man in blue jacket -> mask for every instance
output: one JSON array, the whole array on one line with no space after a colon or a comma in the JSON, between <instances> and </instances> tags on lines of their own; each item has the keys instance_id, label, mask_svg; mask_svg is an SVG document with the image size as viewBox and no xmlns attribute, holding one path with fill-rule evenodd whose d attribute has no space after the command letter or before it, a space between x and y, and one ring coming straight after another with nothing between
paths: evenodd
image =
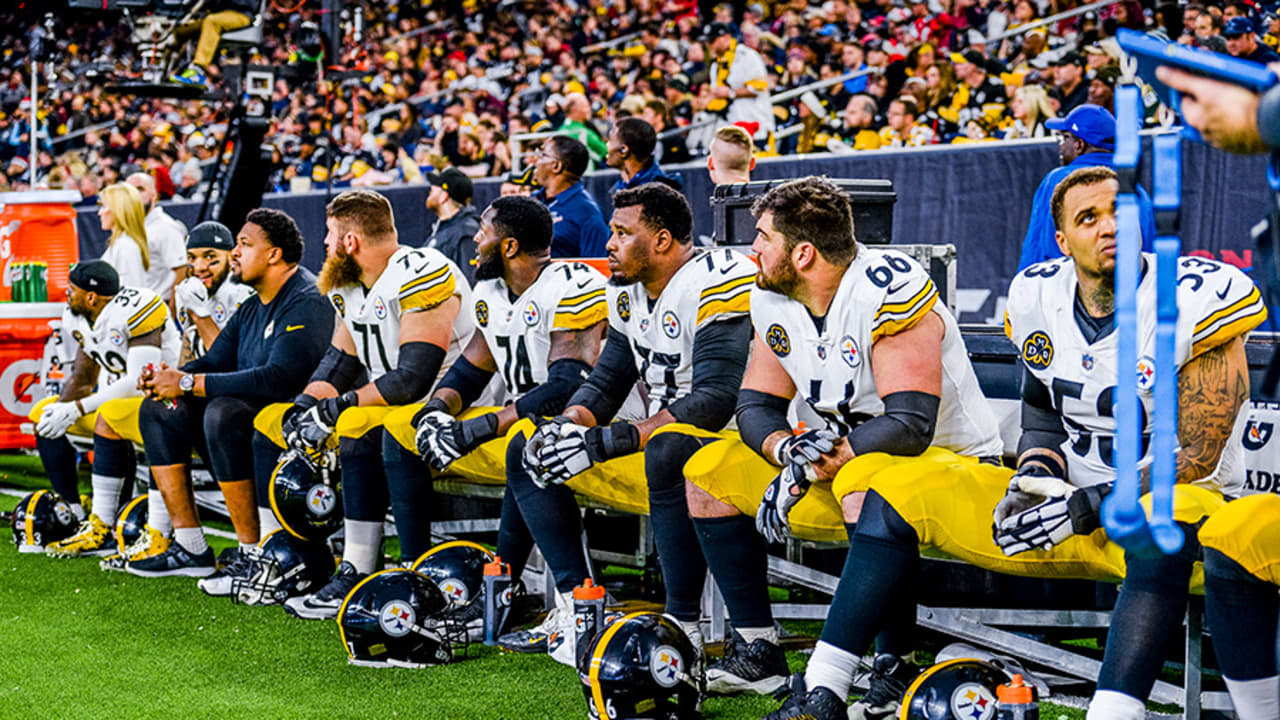
<instances>
[{"instance_id":1,"label":"man in blue jacket","mask_svg":"<svg viewBox=\"0 0 1280 720\"><path fill-rule=\"evenodd\" d=\"M1036 263L1063 256L1055 239L1055 226L1050 206L1053 193L1058 184L1072 172L1082 167L1099 166L1113 167L1113 157L1116 129L1115 117L1108 111L1098 105L1082 104L1064 118L1054 118L1046 122L1046 128L1060 133L1060 155L1063 165L1050 171L1041 182L1034 197L1029 225L1023 242L1018 272ZM1156 232L1152 201L1146 190L1139 186L1137 192L1143 251L1152 251Z\"/></svg>"},{"instance_id":2,"label":"man in blue jacket","mask_svg":"<svg viewBox=\"0 0 1280 720\"><path fill-rule=\"evenodd\" d=\"M662 170L654 157L654 150L657 145L657 137L654 128L646 120L635 117L619 119L609 135L605 160L608 167L619 170L621 177L611 188L610 196L623 189L638 187L650 182L659 182L667 185L678 191L682 190L681 183Z\"/></svg>"},{"instance_id":3,"label":"man in blue jacket","mask_svg":"<svg viewBox=\"0 0 1280 720\"><path fill-rule=\"evenodd\" d=\"M533 177L540 188L533 197L544 203L552 213L553 229L552 257L605 257L609 231L599 207L594 199L586 191L581 179L588 166L589 158L586 146L568 135L556 135L545 140L536 154Z\"/></svg>"},{"instance_id":4,"label":"man in blue jacket","mask_svg":"<svg viewBox=\"0 0 1280 720\"><path fill-rule=\"evenodd\" d=\"M165 367L143 378L141 383L149 396L141 405L139 424L148 461L174 525L174 542L163 552L141 560L129 560L125 569L132 574L147 577L178 575L205 577L215 573L215 564L197 517L188 471L193 448L205 458L221 488L242 550L258 542L260 508L270 507L262 487L255 502L255 461L252 442L254 415L269 403L287 401L301 391L330 343L335 317L331 304L316 288L314 275L300 266L304 243L295 221L279 210L259 209L251 211L239 233L231 264L235 279L253 288L257 293L244 301L204 356L177 369Z\"/></svg>"}]
</instances>

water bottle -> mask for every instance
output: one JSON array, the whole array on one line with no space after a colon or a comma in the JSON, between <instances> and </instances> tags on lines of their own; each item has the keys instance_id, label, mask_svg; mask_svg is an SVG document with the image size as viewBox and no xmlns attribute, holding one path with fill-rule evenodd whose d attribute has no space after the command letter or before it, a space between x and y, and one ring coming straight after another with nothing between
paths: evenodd
<instances>
[{"instance_id":1,"label":"water bottle","mask_svg":"<svg viewBox=\"0 0 1280 720\"><path fill-rule=\"evenodd\" d=\"M494 646L504 626L511 607L511 592L512 578L509 564L503 563L500 557L495 556L494 561L484 566L483 584L484 592L483 615L483 641L485 645Z\"/></svg>"},{"instance_id":2,"label":"water bottle","mask_svg":"<svg viewBox=\"0 0 1280 720\"><path fill-rule=\"evenodd\" d=\"M575 646L575 659L577 668L582 666L582 656L586 651L592 639L603 625L605 608L605 589L594 584L592 578L586 578L582 585L573 589Z\"/></svg>"},{"instance_id":3,"label":"water bottle","mask_svg":"<svg viewBox=\"0 0 1280 720\"><path fill-rule=\"evenodd\" d=\"M1039 720L1038 704L1035 700L1033 688L1025 683L1021 674L1015 674L1010 682L997 687L997 699L998 703L997 720Z\"/></svg>"},{"instance_id":4,"label":"water bottle","mask_svg":"<svg viewBox=\"0 0 1280 720\"><path fill-rule=\"evenodd\" d=\"M36 262L34 269L35 273L34 282L34 291L32 301L37 302L47 302L48 298L47 291L47 286L48 262Z\"/></svg>"}]
</instances>

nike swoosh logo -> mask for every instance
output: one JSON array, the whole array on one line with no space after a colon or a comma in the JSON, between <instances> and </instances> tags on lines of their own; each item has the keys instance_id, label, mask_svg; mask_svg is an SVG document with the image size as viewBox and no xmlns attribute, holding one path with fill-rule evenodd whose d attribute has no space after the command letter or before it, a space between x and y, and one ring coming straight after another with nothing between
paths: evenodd
<instances>
[{"instance_id":1,"label":"nike swoosh logo","mask_svg":"<svg viewBox=\"0 0 1280 720\"><path fill-rule=\"evenodd\" d=\"M304 325L293 325L286 327L286 332L291 332L295 330L302 329L306 326Z\"/></svg>"},{"instance_id":2,"label":"nike swoosh logo","mask_svg":"<svg viewBox=\"0 0 1280 720\"><path fill-rule=\"evenodd\" d=\"M1230 288L1231 284L1230 278L1226 287L1222 291L1215 293L1219 300L1224 300Z\"/></svg>"},{"instance_id":3,"label":"nike swoosh logo","mask_svg":"<svg viewBox=\"0 0 1280 720\"><path fill-rule=\"evenodd\" d=\"M591 280L587 280L577 284L577 288L579 289L583 289L587 287L587 286L591 284Z\"/></svg>"},{"instance_id":4,"label":"nike swoosh logo","mask_svg":"<svg viewBox=\"0 0 1280 720\"><path fill-rule=\"evenodd\" d=\"M908 284L907 282L904 282L895 287L890 287L887 292L890 294L895 294Z\"/></svg>"},{"instance_id":5,"label":"nike swoosh logo","mask_svg":"<svg viewBox=\"0 0 1280 720\"><path fill-rule=\"evenodd\" d=\"M719 270L720 274L725 275L732 271L734 269L731 265L730 267L724 268Z\"/></svg>"}]
</instances>

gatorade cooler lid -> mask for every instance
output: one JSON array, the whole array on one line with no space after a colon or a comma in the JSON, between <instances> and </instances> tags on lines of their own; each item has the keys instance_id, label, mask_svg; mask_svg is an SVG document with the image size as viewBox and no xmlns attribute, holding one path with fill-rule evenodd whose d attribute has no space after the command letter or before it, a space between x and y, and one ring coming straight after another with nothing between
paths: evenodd
<instances>
[{"instance_id":1,"label":"gatorade cooler lid","mask_svg":"<svg viewBox=\"0 0 1280 720\"><path fill-rule=\"evenodd\" d=\"M78 190L50 190L38 191L0 192L0 206L12 204L74 204L80 201L82 197Z\"/></svg>"},{"instance_id":2,"label":"gatorade cooler lid","mask_svg":"<svg viewBox=\"0 0 1280 720\"><path fill-rule=\"evenodd\" d=\"M572 597L576 600L596 600L605 598L605 589L601 586L594 585L592 578L587 578L582 585L574 588Z\"/></svg>"}]
</instances>

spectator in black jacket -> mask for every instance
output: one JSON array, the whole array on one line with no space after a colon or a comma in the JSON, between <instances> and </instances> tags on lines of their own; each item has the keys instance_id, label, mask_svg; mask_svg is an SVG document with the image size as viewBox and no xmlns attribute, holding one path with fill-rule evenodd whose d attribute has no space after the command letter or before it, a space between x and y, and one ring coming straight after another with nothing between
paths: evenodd
<instances>
[{"instance_id":1,"label":"spectator in black jacket","mask_svg":"<svg viewBox=\"0 0 1280 720\"><path fill-rule=\"evenodd\" d=\"M258 483L255 508L255 478L269 478L277 457L253 452L254 417L266 404L289 401L302 390L329 345L335 318L333 308L316 287L314 275L300 266L304 241L293 219L278 210L260 209L249 212L230 260L234 279L251 287L258 293L244 301L204 356L177 369L165 367L143 375L141 383L148 395L140 410L140 427L148 462L172 519L175 540L163 554L126 564L128 572L146 577L177 575L204 577L215 572L214 557L206 542L197 515L187 469L194 449L205 458L221 488L242 550L259 541L259 515L271 515L267 483Z\"/></svg>"},{"instance_id":2,"label":"spectator in black jacket","mask_svg":"<svg viewBox=\"0 0 1280 720\"><path fill-rule=\"evenodd\" d=\"M480 227L480 213L471 203L473 188L472 180L456 168L447 168L439 173L431 173L427 175L431 188L426 200L426 207L438 216L426 245L439 251L455 263L467 278L469 284L474 285L476 250L474 238Z\"/></svg>"}]
</instances>

